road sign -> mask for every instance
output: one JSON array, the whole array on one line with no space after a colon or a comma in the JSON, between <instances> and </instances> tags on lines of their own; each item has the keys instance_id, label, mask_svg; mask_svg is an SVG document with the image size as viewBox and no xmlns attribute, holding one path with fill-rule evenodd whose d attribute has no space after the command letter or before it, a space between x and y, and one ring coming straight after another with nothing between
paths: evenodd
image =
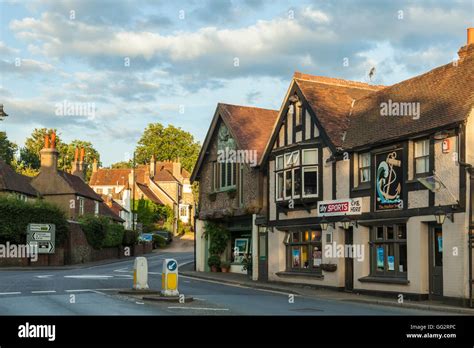
<instances>
[{"instance_id":1,"label":"road sign","mask_svg":"<svg viewBox=\"0 0 474 348\"><path fill-rule=\"evenodd\" d=\"M38 254L54 254L55 250L55 224L46 224L30 223L27 228L27 244L36 249L32 250L37 250Z\"/></svg>"},{"instance_id":2,"label":"road sign","mask_svg":"<svg viewBox=\"0 0 474 348\"><path fill-rule=\"evenodd\" d=\"M163 259L162 278L162 290L161 292L163 296L179 296L178 285L178 264L176 260L172 259Z\"/></svg>"}]
</instances>

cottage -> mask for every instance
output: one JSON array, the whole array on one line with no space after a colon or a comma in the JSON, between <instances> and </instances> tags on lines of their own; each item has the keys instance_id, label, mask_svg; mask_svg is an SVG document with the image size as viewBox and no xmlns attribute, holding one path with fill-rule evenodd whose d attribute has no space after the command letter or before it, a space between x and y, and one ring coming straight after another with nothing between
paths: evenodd
<instances>
[{"instance_id":1,"label":"cottage","mask_svg":"<svg viewBox=\"0 0 474 348\"><path fill-rule=\"evenodd\" d=\"M74 220L83 215L88 214L103 215L111 217L116 222L121 223L125 222L104 204L102 198L93 191L84 181L84 150L76 150L75 158L72 167L72 174L68 173L57 168L58 152L56 148L55 138L55 133L52 133L51 138L46 135L44 147L40 152L41 162L40 173L31 180L31 184L41 195L45 200L53 203L61 207L69 219Z\"/></svg>"},{"instance_id":2,"label":"cottage","mask_svg":"<svg viewBox=\"0 0 474 348\"><path fill-rule=\"evenodd\" d=\"M31 186L30 182L31 178L17 173L4 161L0 158L0 196L6 196L4 195L12 196L19 199L24 201L33 200L39 197L39 193Z\"/></svg>"},{"instance_id":3,"label":"cottage","mask_svg":"<svg viewBox=\"0 0 474 348\"><path fill-rule=\"evenodd\" d=\"M254 260L253 276L257 277L258 273L257 250L258 229L255 223L258 214L266 210L267 199L265 195L266 182L261 170L261 164L263 152L270 137L278 112L273 110L225 104L219 103L216 110L191 177L192 182L199 181L199 209L196 222L196 266L198 271L208 271L209 241L204 238L206 222L212 222L225 227L230 232L230 239L222 258L232 263L231 272L244 272L242 265L245 256Z\"/></svg>"}]
</instances>

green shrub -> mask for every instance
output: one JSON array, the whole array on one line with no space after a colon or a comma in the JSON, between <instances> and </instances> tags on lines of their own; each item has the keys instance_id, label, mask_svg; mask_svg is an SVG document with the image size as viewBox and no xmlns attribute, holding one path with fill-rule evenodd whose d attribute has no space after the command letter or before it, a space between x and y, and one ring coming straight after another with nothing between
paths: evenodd
<instances>
[{"instance_id":1,"label":"green shrub","mask_svg":"<svg viewBox=\"0 0 474 348\"><path fill-rule=\"evenodd\" d=\"M20 244L26 243L26 237L27 225L30 223L50 223L56 225L56 246L60 245L67 239L68 227L67 220L63 211L56 206L43 200L30 201L26 202L10 197L0 197L0 243L4 245L7 241L11 243Z\"/></svg>"},{"instance_id":2,"label":"green shrub","mask_svg":"<svg viewBox=\"0 0 474 348\"><path fill-rule=\"evenodd\" d=\"M216 255L211 255L208 259L208 263L209 267L214 267L212 266L219 267L220 267L221 263L220 257Z\"/></svg>"},{"instance_id":3,"label":"green shrub","mask_svg":"<svg viewBox=\"0 0 474 348\"><path fill-rule=\"evenodd\" d=\"M214 223L210 222L206 222L205 227L205 238L210 239L209 252L212 255L221 255L227 247L228 242L230 238L230 232L221 225Z\"/></svg>"},{"instance_id":4,"label":"green shrub","mask_svg":"<svg viewBox=\"0 0 474 348\"><path fill-rule=\"evenodd\" d=\"M103 245L103 247L117 247L121 245L124 237L125 231L123 225L116 224L111 222L108 226L107 232Z\"/></svg>"},{"instance_id":5,"label":"green shrub","mask_svg":"<svg viewBox=\"0 0 474 348\"><path fill-rule=\"evenodd\" d=\"M130 246L134 245L138 243L138 233L137 231L129 230L125 230L124 233L122 243L125 246Z\"/></svg>"},{"instance_id":6,"label":"green shrub","mask_svg":"<svg viewBox=\"0 0 474 348\"><path fill-rule=\"evenodd\" d=\"M110 223L110 219L102 216L97 217L93 215L85 215L81 217L80 216L79 221L88 241L89 245L96 249L101 249L104 245L108 230L108 226Z\"/></svg>"},{"instance_id":7,"label":"green shrub","mask_svg":"<svg viewBox=\"0 0 474 348\"><path fill-rule=\"evenodd\" d=\"M166 246L166 240L162 236L154 234L153 237L153 244L154 248L162 248Z\"/></svg>"}]
</instances>

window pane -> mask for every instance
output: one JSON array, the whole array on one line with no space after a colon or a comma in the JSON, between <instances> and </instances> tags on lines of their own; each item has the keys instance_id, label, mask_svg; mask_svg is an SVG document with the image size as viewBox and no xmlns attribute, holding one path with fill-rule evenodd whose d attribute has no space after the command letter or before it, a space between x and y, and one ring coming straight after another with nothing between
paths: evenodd
<instances>
[{"instance_id":1,"label":"window pane","mask_svg":"<svg viewBox=\"0 0 474 348\"><path fill-rule=\"evenodd\" d=\"M395 247L394 248L394 243L389 243L391 244L387 244L387 263L388 271L395 271L395 255L394 251Z\"/></svg>"},{"instance_id":2,"label":"window pane","mask_svg":"<svg viewBox=\"0 0 474 348\"><path fill-rule=\"evenodd\" d=\"M406 225L398 225L397 228L398 229L397 236L398 239L406 240Z\"/></svg>"},{"instance_id":3,"label":"window pane","mask_svg":"<svg viewBox=\"0 0 474 348\"><path fill-rule=\"evenodd\" d=\"M284 155L284 159L285 163L284 162L285 168L291 167L292 161L292 154L290 153L288 153Z\"/></svg>"},{"instance_id":4,"label":"window pane","mask_svg":"<svg viewBox=\"0 0 474 348\"><path fill-rule=\"evenodd\" d=\"M376 239L383 239L383 226L378 226L376 229Z\"/></svg>"},{"instance_id":5,"label":"window pane","mask_svg":"<svg viewBox=\"0 0 474 348\"><path fill-rule=\"evenodd\" d=\"M291 170L287 170L289 171L285 171L285 197L291 197L292 193L292 174Z\"/></svg>"},{"instance_id":6,"label":"window pane","mask_svg":"<svg viewBox=\"0 0 474 348\"><path fill-rule=\"evenodd\" d=\"M390 240L394 239L394 231L393 226L387 226L387 239Z\"/></svg>"},{"instance_id":7,"label":"window pane","mask_svg":"<svg viewBox=\"0 0 474 348\"><path fill-rule=\"evenodd\" d=\"M303 165L307 165L316 164L318 163L318 150L316 149L307 149L303 150Z\"/></svg>"},{"instance_id":8,"label":"window pane","mask_svg":"<svg viewBox=\"0 0 474 348\"><path fill-rule=\"evenodd\" d=\"M283 156L277 156L276 159L276 169L278 170L283 168Z\"/></svg>"},{"instance_id":9,"label":"window pane","mask_svg":"<svg viewBox=\"0 0 474 348\"><path fill-rule=\"evenodd\" d=\"M304 168L303 171L304 175L303 179L304 185L304 195L306 196L317 195L317 170L316 166L311 168Z\"/></svg>"},{"instance_id":10,"label":"window pane","mask_svg":"<svg viewBox=\"0 0 474 348\"><path fill-rule=\"evenodd\" d=\"M292 242L295 243L301 242L300 241L300 232L293 232L292 235Z\"/></svg>"},{"instance_id":11,"label":"window pane","mask_svg":"<svg viewBox=\"0 0 474 348\"><path fill-rule=\"evenodd\" d=\"M314 241L321 241L321 231L317 230L318 231L311 231L311 240Z\"/></svg>"},{"instance_id":12,"label":"window pane","mask_svg":"<svg viewBox=\"0 0 474 348\"><path fill-rule=\"evenodd\" d=\"M422 158L418 158L415 160L416 164L416 173L427 173L429 170L429 157L420 157Z\"/></svg>"},{"instance_id":13,"label":"window pane","mask_svg":"<svg viewBox=\"0 0 474 348\"><path fill-rule=\"evenodd\" d=\"M301 249L301 264L304 269L309 268L309 263L308 250L308 246L302 246Z\"/></svg>"},{"instance_id":14,"label":"window pane","mask_svg":"<svg viewBox=\"0 0 474 348\"><path fill-rule=\"evenodd\" d=\"M293 175L294 187L293 195L296 197L299 197L301 192L301 169L299 168L292 170L294 171Z\"/></svg>"},{"instance_id":15,"label":"window pane","mask_svg":"<svg viewBox=\"0 0 474 348\"><path fill-rule=\"evenodd\" d=\"M221 182L220 187L225 187L226 185L226 164L224 163L220 163L220 172Z\"/></svg>"},{"instance_id":16,"label":"window pane","mask_svg":"<svg viewBox=\"0 0 474 348\"><path fill-rule=\"evenodd\" d=\"M318 267L321 265L322 261L322 254L321 247L319 246L313 246L313 252L312 256L313 260L313 267Z\"/></svg>"},{"instance_id":17,"label":"window pane","mask_svg":"<svg viewBox=\"0 0 474 348\"><path fill-rule=\"evenodd\" d=\"M294 151L292 154L292 166L296 166L300 164L299 151Z\"/></svg>"},{"instance_id":18,"label":"window pane","mask_svg":"<svg viewBox=\"0 0 474 348\"><path fill-rule=\"evenodd\" d=\"M232 185L232 179L233 167L231 162L227 163L227 177L226 186L228 186Z\"/></svg>"},{"instance_id":19,"label":"window pane","mask_svg":"<svg viewBox=\"0 0 474 348\"><path fill-rule=\"evenodd\" d=\"M384 271L384 249L383 245L376 245L376 261L377 259L376 269L379 271Z\"/></svg>"},{"instance_id":20,"label":"window pane","mask_svg":"<svg viewBox=\"0 0 474 348\"><path fill-rule=\"evenodd\" d=\"M363 153L359 155L359 168L370 167L370 153Z\"/></svg>"},{"instance_id":21,"label":"window pane","mask_svg":"<svg viewBox=\"0 0 474 348\"><path fill-rule=\"evenodd\" d=\"M423 140L415 142L415 157L418 157L425 156L429 155L429 140L427 139L425 140Z\"/></svg>"},{"instance_id":22,"label":"window pane","mask_svg":"<svg viewBox=\"0 0 474 348\"><path fill-rule=\"evenodd\" d=\"M277 185L277 198L283 198L284 188L284 179L283 177L284 173L282 172L278 173L277 173L276 177Z\"/></svg>"},{"instance_id":23,"label":"window pane","mask_svg":"<svg viewBox=\"0 0 474 348\"><path fill-rule=\"evenodd\" d=\"M291 267L294 268L300 268L301 266L301 262L300 247L292 247L291 253L292 251L291 260L292 260Z\"/></svg>"},{"instance_id":24,"label":"window pane","mask_svg":"<svg viewBox=\"0 0 474 348\"><path fill-rule=\"evenodd\" d=\"M399 272L407 272L407 245L405 244L400 244L399 247L399 253L400 257L399 264Z\"/></svg>"},{"instance_id":25,"label":"window pane","mask_svg":"<svg viewBox=\"0 0 474 348\"><path fill-rule=\"evenodd\" d=\"M305 231L304 233L303 231L303 240L304 242L308 242L310 237L310 233L309 231Z\"/></svg>"},{"instance_id":26,"label":"window pane","mask_svg":"<svg viewBox=\"0 0 474 348\"><path fill-rule=\"evenodd\" d=\"M370 180L370 168L364 168L360 170L360 181L363 182L369 182Z\"/></svg>"}]
</instances>

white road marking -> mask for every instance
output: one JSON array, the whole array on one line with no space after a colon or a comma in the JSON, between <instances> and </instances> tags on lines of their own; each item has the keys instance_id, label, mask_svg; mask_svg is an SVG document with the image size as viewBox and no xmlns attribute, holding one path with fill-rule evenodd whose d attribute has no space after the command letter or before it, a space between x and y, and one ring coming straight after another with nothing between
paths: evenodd
<instances>
[{"instance_id":1,"label":"white road marking","mask_svg":"<svg viewBox=\"0 0 474 348\"><path fill-rule=\"evenodd\" d=\"M284 295L286 296L290 294L290 292L287 292L276 290L261 289L248 286L246 286L238 284L225 283L217 281L206 279L189 276L180 275L181 278L186 278L198 281L202 281L227 286L237 287L240 288L251 289L257 291L266 292ZM300 295L294 294L295 297L300 297Z\"/></svg>"},{"instance_id":2,"label":"white road marking","mask_svg":"<svg viewBox=\"0 0 474 348\"><path fill-rule=\"evenodd\" d=\"M214 308L196 307L186 307L174 306L170 306L169 309L181 309L196 310L200 310L217 311L227 311L230 309L224 308Z\"/></svg>"},{"instance_id":3,"label":"white road marking","mask_svg":"<svg viewBox=\"0 0 474 348\"><path fill-rule=\"evenodd\" d=\"M52 275L39 275L41 276L36 276L37 278L44 279L54 276Z\"/></svg>"},{"instance_id":4,"label":"white road marking","mask_svg":"<svg viewBox=\"0 0 474 348\"><path fill-rule=\"evenodd\" d=\"M65 292L89 292L94 290L91 289L74 289L70 290L65 290Z\"/></svg>"},{"instance_id":5,"label":"white road marking","mask_svg":"<svg viewBox=\"0 0 474 348\"><path fill-rule=\"evenodd\" d=\"M69 276L64 276L64 278L82 279L106 279L113 278L113 276L101 275L73 275Z\"/></svg>"},{"instance_id":6,"label":"white road marking","mask_svg":"<svg viewBox=\"0 0 474 348\"><path fill-rule=\"evenodd\" d=\"M21 294L21 292L3 292L5 293L0 293L0 295L10 295L17 294Z\"/></svg>"},{"instance_id":7,"label":"white road marking","mask_svg":"<svg viewBox=\"0 0 474 348\"><path fill-rule=\"evenodd\" d=\"M54 290L47 290L45 291L31 291L31 293L36 294L41 294L52 293L56 293L56 291Z\"/></svg>"},{"instance_id":8,"label":"white road marking","mask_svg":"<svg viewBox=\"0 0 474 348\"><path fill-rule=\"evenodd\" d=\"M139 301L135 302L135 303L140 305L144 305L144 303L142 302L137 302Z\"/></svg>"}]
</instances>

